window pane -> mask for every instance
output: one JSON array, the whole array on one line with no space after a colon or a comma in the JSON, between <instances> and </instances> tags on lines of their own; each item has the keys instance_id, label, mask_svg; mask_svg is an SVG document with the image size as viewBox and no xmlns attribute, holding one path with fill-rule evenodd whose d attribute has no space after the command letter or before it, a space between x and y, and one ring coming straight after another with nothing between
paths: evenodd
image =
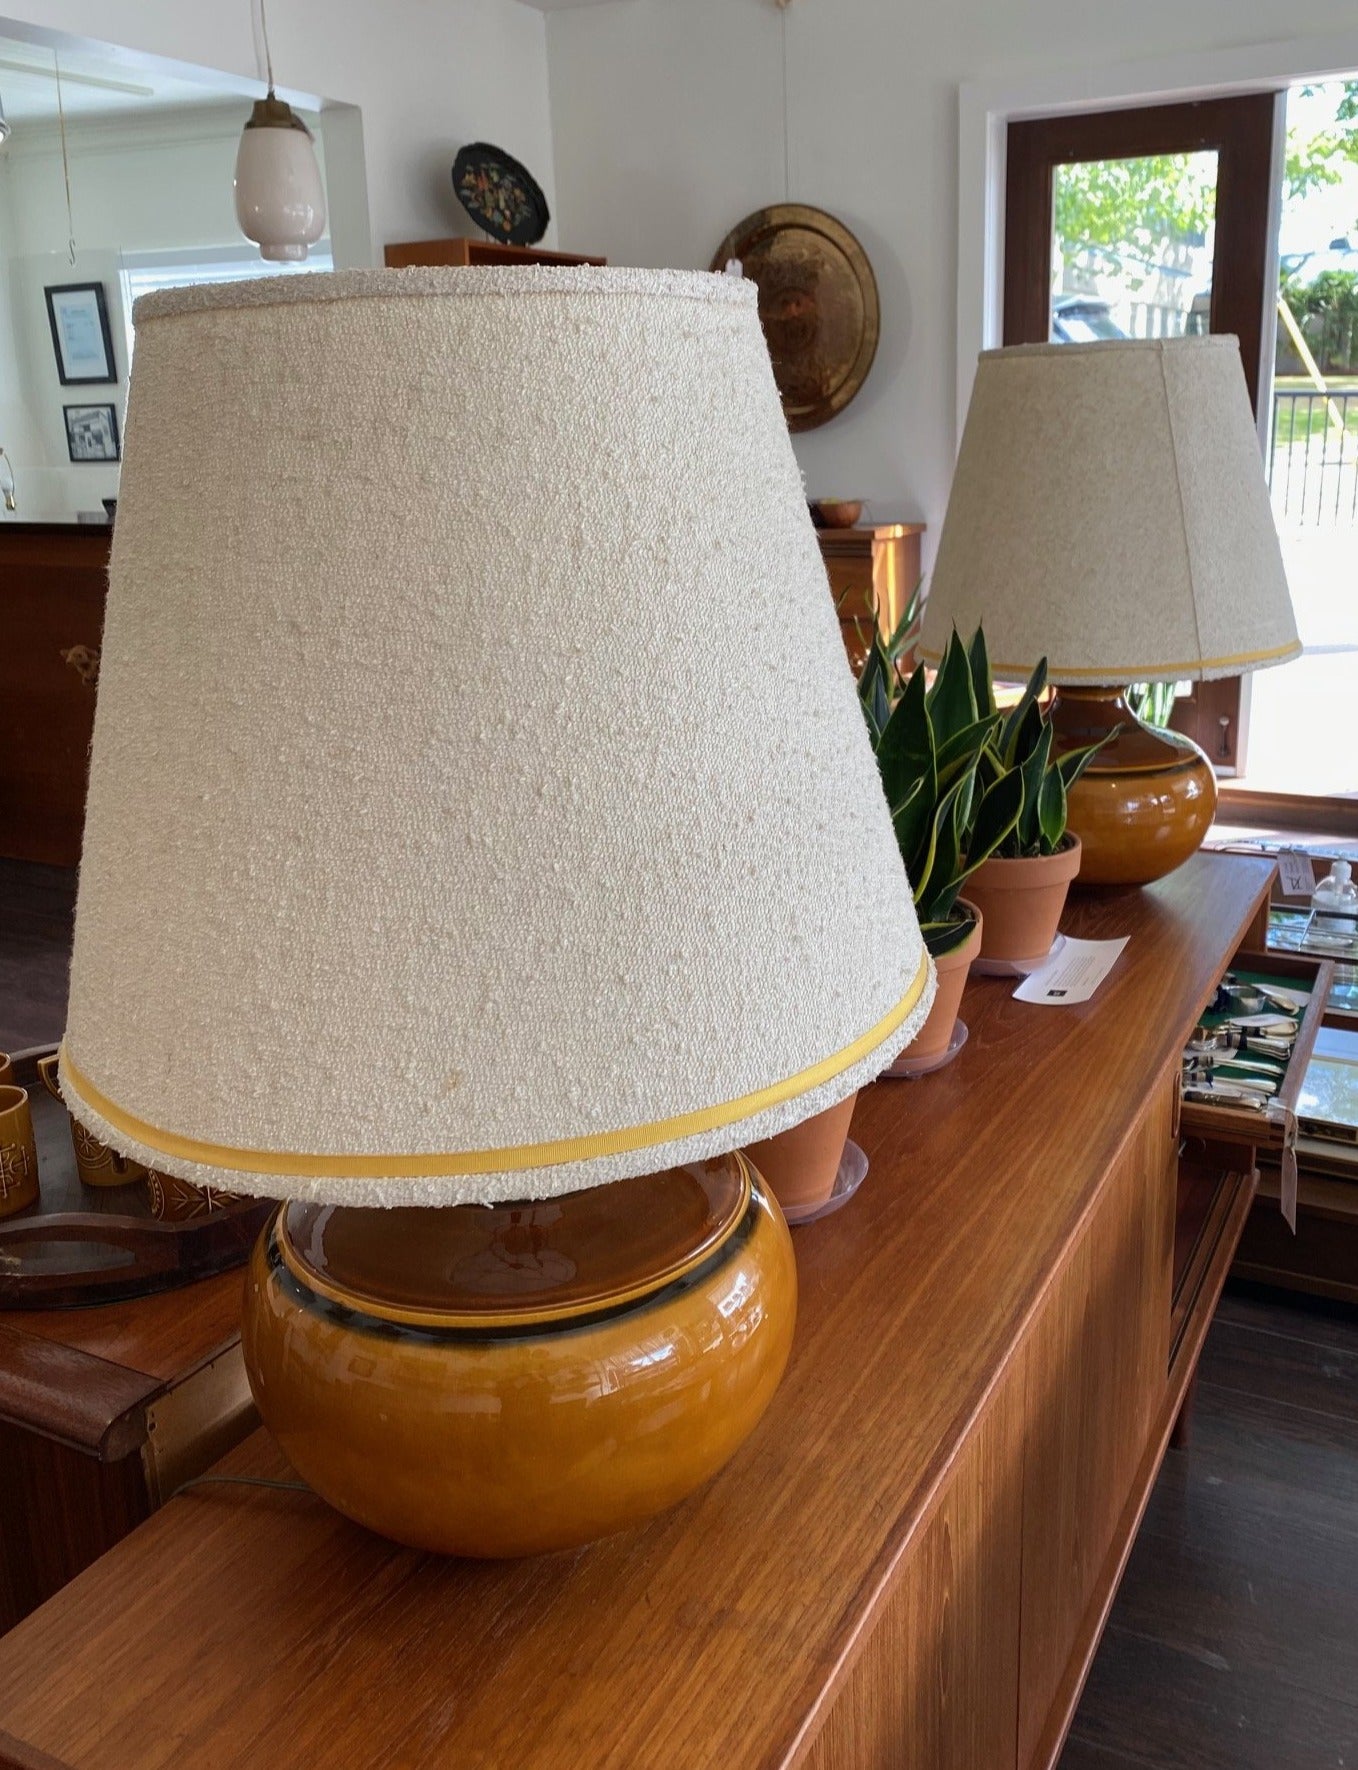
<instances>
[{"instance_id":1,"label":"window pane","mask_svg":"<svg viewBox=\"0 0 1358 1770\"><path fill-rule=\"evenodd\" d=\"M1293 87L1288 96L1287 171L1279 239L1280 275L1268 465L1272 499L1304 654L1292 664L1259 672L1251 679L1246 785L1283 792L1351 794L1358 790L1358 746L1352 739L1358 664L1358 342L1358 80Z\"/></svg>"},{"instance_id":2,"label":"window pane","mask_svg":"<svg viewBox=\"0 0 1358 1770\"><path fill-rule=\"evenodd\" d=\"M1057 167L1054 182L1054 232L1050 338L1059 343L1206 333L1209 321L1216 201L1217 153L1205 151L1125 159L1075 162Z\"/></svg>"}]
</instances>

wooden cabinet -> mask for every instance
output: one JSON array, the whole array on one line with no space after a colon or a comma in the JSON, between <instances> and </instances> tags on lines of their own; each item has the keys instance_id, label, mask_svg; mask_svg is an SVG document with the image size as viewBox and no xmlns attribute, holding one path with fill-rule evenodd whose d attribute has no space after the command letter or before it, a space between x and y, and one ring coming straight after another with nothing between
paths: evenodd
<instances>
[{"instance_id":1,"label":"wooden cabinet","mask_svg":"<svg viewBox=\"0 0 1358 1770\"><path fill-rule=\"evenodd\" d=\"M1272 863L1203 854L1146 890L1073 897L1063 926L1082 937L1129 936L1127 949L1093 1002L1063 1009L1016 1003L1011 980L973 979L962 1006L971 1037L955 1063L918 1083L882 1082L860 1095L852 1130L871 1167L850 1208L795 1232L801 1302L792 1362L768 1414L728 1468L671 1514L577 1554L499 1565L447 1562L390 1546L347 1523L310 1493L230 1485L176 1499L10 1635L0 1662L0 1765L12 1770L149 1770L163 1761L164 1737L144 1716L174 1712L175 1770L275 1762L316 1770L370 1763L674 1770L729 1764L776 1770L1047 1770L1054 1763L1192 1372L1253 1188L1249 1149L1207 1148L1210 1195L1188 1222L1177 1157L1179 1052L1269 888ZM262 1431L225 1459L223 1474L287 1482L294 1477ZM107 1630L114 1615L124 1638L157 1643L110 1681Z\"/></svg>"},{"instance_id":2,"label":"wooden cabinet","mask_svg":"<svg viewBox=\"0 0 1358 1770\"><path fill-rule=\"evenodd\" d=\"M78 863L83 827L88 755L93 723L97 667L102 635L111 531L99 525L0 524L0 856L66 865Z\"/></svg>"},{"instance_id":3,"label":"wooden cabinet","mask_svg":"<svg viewBox=\"0 0 1358 1770\"><path fill-rule=\"evenodd\" d=\"M202 1471L257 1424L240 1353L241 1272L233 1271L177 1291L92 1308L0 1312L0 1633L11 1627L132 1530L184 1480Z\"/></svg>"},{"instance_id":4,"label":"wooden cabinet","mask_svg":"<svg viewBox=\"0 0 1358 1770\"><path fill-rule=\"evenodd\" d=\"M920 581L922 523L898 521L862 525L847 529L822 529L817 532L850 661L856 675L861 667L870 639L875 608L884 635L893 632Z\"/></svg>"},{"instance_id":5,"label":"wooden cabinet","mask_svg":"<svg viewBox=\"0 0 1358 1770\"><path fill-rule=\"evenodd\" d=\"M604 265L608 261L600 257L587 257L547 250L514 246L488 239L457 237L424 241L388 243L383 251L386 268L405 268L417 266L465 267L470 266L538 264L559 265Z\"/></svg>"},{"instance_id":6,"label":"wooden cabinet","mask_svg":"<svg viewBox=\"0 0 1358 1770\"><path fill-rule=\"evenodd\" d=\"M1171 1127L1179 1074L1176 1063L1172 1077L1156 1086L1068 1259L1056 1276L1024 1345L1025 1399L1024 1507L1021 1546L1023 1572L1017 1758L1018 1765L1044 1765L1082 1682L1085 1658L1101 1626L1120 1522L1158 1412L1165 1406L1170 1324L1172 1235L1177 1167Z\"/></svg>"}]
</instances>

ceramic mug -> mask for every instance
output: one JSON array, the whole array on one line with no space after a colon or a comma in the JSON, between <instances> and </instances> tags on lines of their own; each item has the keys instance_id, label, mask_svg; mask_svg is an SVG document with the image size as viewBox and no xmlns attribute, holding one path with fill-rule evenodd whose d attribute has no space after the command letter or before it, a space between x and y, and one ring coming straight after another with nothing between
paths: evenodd
<instances>
[{"instance_id":1,"label":"ceramic mug","mask_svg":"<svg viewBox=\"0 0 1358 1770\"><path fill-rule=\"evenodd\" d=\"M147 1172L144 1166L124 1157L96 1138L72 1115L68 1113L78 1175L82 1184L98 1187L120 1187L140 1182ZM48 1092L60 1102L62 1097L57 1079L58 1058L55 1053L39 1058L37 1065L40 1078Z\"/></svg>"},{"instance_id":2,"label":"ceramic mug","mask_svg":"<svg viewBox=\"0 0 1358 1770\"><path fill-rule=\"evenodd\" d=\"M7 1084L0 1086L0 1218L12 1215L35 1202L39 1195L37 1155L27 1090Z\"/></svg>"},{"instance_id":3,"label":"ceramic mug","mask_svg":"<svg viewBox=\"0 0 1358 1770\"><path fill-rule=\"evenodd\" d=\"M243 1201L239 1196L210 1187L204 1187L175 1176L151 1169L144 1176L144 1192L153 1217L162 1220L178 1221L200 1217L224 1210Z\"/></svg>"},{"instance_id":4,"label":"ceramic mug","mask_svg":"<svg viewBox=\"0 0 1358 1770\"><path fill-rule=\"evenodd\" d=\"M0 1052L0 1086L14 1085L14 1072L11 1058L8 1053Z\"/></svg>"}]
</instances>

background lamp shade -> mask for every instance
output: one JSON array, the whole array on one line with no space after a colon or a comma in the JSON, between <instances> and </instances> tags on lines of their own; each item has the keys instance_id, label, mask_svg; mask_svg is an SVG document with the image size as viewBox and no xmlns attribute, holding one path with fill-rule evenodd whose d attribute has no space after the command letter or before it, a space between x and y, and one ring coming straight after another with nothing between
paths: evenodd
<instances>
[{"instance_id":1,"label":"background lamp shade","mask_svg":"<svg viewBox=\"0 0 1358 1770\"><path fill-rule=\"evenodd\" d=\"M726 276L565 268L342 273L156 294L141 301L92 762L62 1082L71 1109L101 1138L147 1165L241 1192L357 1206L539 1198L711 1156L796 1124L872 1079L922 1023L934 990L756 316L753 286Z\"/></svg>"},{"instance_id":2,"label":"background lamp shade","mask_svg":"<svg viewBox=\"0 0 1358 1770\"><path fill-rule=\"evenodd\" d=\"M1301 653L1236 339L1223 337L1007 348L981 355L924 617L921 653L937 662L953 624L966 636L982 621L996 673L1023 680L1044 654L1057 684L1101 684L1218 678L1284 662Z\"/></svg>"},{"instance_id":3,"label":"background lamp shade","mask_svg":"<svg viewBox=\"0 0 1358 1770\"><path fill-rule=\"evenodd\" d=\"M968 636L982 621L995 674L1024 680L1044 655L1057 690L1048 711L1058 751L1103 744L1068 796L1069 830L1081 839L1080 881L1095 884L1144 884L1180 866L1205 838L1216 808L1216 777L1206 756L1188 737L1142 724L1123 696L1128 684L1232 676L1293 658L1300 648L1236 338L1217 337L1010 348L981 355L923 625L921 652L936 659L953 624Z\"/></svg>"}]
</instances>

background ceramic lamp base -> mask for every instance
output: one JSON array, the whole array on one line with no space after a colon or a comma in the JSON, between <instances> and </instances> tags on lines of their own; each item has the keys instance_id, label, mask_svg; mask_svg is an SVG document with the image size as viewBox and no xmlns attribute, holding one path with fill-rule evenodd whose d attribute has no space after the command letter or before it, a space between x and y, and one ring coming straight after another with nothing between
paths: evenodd
<instances>
[{"instance_id":1,"label":"background ceramic lamp base","mask_svg":"<svg viewBox=\"0 0 1358 1770\"><path fill-rule=\"evenodd\" d=\"M1213 821L1217 800L1216 779L1210 763L1199 747L1180 733L1150 728L1137 719L1120 688L1059 688L1050 711L1059 751L1090 743L1119 724L1122 728L1069 791L1069 827L1080 836L1083 848L1079 877L1080 884L1144 884L1173 871L1200 847Z\"/></svg>"},{"instance_id":2,"label":"background ceramic lamp base","mask_svg":"<svg viewBox=\"0 0 1358 1770\"><path fill-rule=\"evenodd\" d=\"M718 1471L753 1429L779 1384L791 1345L796 1303L795 1263L787 1227L746 1159L736 1154L539 1203L382 1211L294 1204L281 1208L254 1249L247 1283L243 1343L251 1386L263 1418L299 1474L339 1511L379 1533L417 1548L472 1557L520 1556L571 1547L634 1525L674 1504Z\"/></svg>"}]
</instances>

